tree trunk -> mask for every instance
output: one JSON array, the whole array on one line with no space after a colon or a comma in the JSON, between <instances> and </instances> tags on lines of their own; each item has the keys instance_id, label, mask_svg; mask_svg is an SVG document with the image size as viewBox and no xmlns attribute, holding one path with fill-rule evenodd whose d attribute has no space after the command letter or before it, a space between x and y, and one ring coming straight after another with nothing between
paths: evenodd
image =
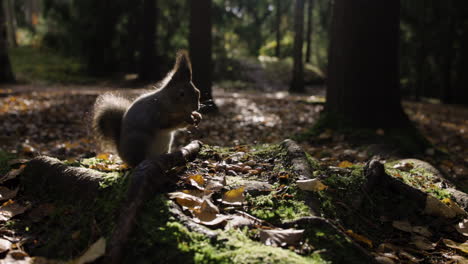
<instances>
[{"instance_id":1,"label":"tree trunk","mask_svg":"<svg viewBox=\"0 0 468 264\"><path fill-rule=\"evenodd\" d=\"M157 0L144 0L143 5L142 24L140 28L144 31L143 32L140 54L139 79L145 81L158 80L160 77L160 72L157 61L156 56L156 49L157 27L158 19L157 4Z\"/></svg>"},{"instance_id":2,"label":"tree trunk","mask_svg":"<svg viewBox=\"0 0 468 264\"><path fill-rule=\"evenodd\" d=\"M197 1L190 1L190 22L189 45L189 51L192 63L192 72L193 70L192 80L195 85L201 92L201 103L212 100L212 31L212 23L211 18L212 0L199 0ZM213 103L213 110L217 110Z\"/></svg>"},{"instance_id":3,"label":"tree trunk","mask_svg":"<svg viewBox=\"0 0 468 264\"><path fill-rule=\"evenodd\" d=\"M314 5L314 0L308 0L307 5L308 5L307 10L307 21L306 40L306 56L305 61L309 63L310 63L311 59L311 51L313 28L313 13L312 13Z\"/></svg>"},{"instance_id":4,"label":"tree trunk","mask_svg":"<svg viewBox=\"0 0 468 264\"><path fill-rule=\"evenodd\" d=\"M6 24L5 13L3 9L3 0L0 4L0 83L13 82L15 81L11 68L10 60L8 54L8 50L7 31Z\"/></svg>"},{"instance_id":5,"label":"tree trunk","mask_svg":"<svg viewBox=\"0 0 468 264\"><path fill-rule=\"evenodd\" d=\"M12 0L5 0L3 1L6 20L8 41L10 47L15 47L17 46L16 33L16 21L13 3Z\"/></svg>"},{"instance_id":6,"label":"tree trunk","mask_svg":"<svg viewBox=\"0 0 468 264\"><path fill-rule=\"evenodd\" d=\"M304 8L304 0L296 0L295 4L294 19L294 31L295 31L293 47L293 68L292 79L289 91L293 93L302 93L306 90L304 89L303 70L303 50L302 52L303 44Z\"/></svg>"},{"instance_id":7,"label":"tree trunk","mask_svg":"<svg viewBox=\"0 0 468 264\"><path fill-rule=\"evenodd\" d=\"M281 0L276 0L276 21L275 26L276 36L276 40L275 55L278 59L280 56L281 38L280 25L281 27Z\"/></svg>"},{"instance_id":8,"label":"tree trunk","mask_svg":"<svg viewBox=\"0 0 468 264\"><path fill-rule=\"evenodd\" d=\"M407 126L409 121L401 106L399 87L399 19L400 1L393 1L357 0L353 1L343 0L336 0L334 6L329 61L326 111L334 116L340 117L345 121L352 122L354 126L373 128L402 128Z\"/></svg>"},{"instance_id":9,"label":"tree trunk","mask_svg":"<svg viewBox=\"0 0 468 264\"><path fill-rule=\"evenodd\" d=\"M417 81L414 93L414 97L418 102L424 94L425 65L425 61L427 56L426 41L426 15L427 11L426 2L422 1L421 16L419 20L418 30L420 35L420 43L419 48L417 54Z\"/></svg>"}]
</instances>

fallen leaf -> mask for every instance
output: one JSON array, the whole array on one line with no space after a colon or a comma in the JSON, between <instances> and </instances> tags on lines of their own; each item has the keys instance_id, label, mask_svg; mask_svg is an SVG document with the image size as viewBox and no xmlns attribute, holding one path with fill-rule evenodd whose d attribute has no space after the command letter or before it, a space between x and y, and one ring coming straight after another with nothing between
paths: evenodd
<instances>
[{"instance_id":1,"label":"fallen leaf","mask_svg":"<svg viewBox=\"0 0 468 264\"><path fill-rule=\"evenodd\" d=\"M345 161L340 162L338 165L338 167L343 168L348 168L354 165L353 164L353 163L350 162L345 160Z\"/></svg>"},{"instance_id":2,"label":"fallen leaf","mask_svg":"<svg viewBox=\"0 0 468 264\"><path fill-rule=\"evenodd\" d=\"M408 162L403 162L405 163L399 163L393 166L393 168L399 170L407 172L413 169L414 167L414 165L413 164Z\"/></svg>"},{"instance_id":3,"label":"fallen leaf","mask_svg":"<svg viewBox=\"0 0 468 264\"><path fill-rule=\"evenodd\" d=\"M274 230L270 230L260 229L260 241L266 245L275 246L282 246L282 247L291 245L292 246L298 245L303 238L304 230L286 229L287 230L278 229Z\"/></svg>"},{"instance_id":4,"label":"fallen leaf","mask_svg":"<svg viewBox=\"0 0 468 264\"><path fill-rule=\"evenodd\" d=\"M190 183L196 187L201 187L205 184L205 180L203 176L200 174L196 174L189 176L187 179Z\"/></svg>"},{"instance_id":5,"label":"fallen leaf","mask_svg":"<svg viewBox=\"0 0 468 264\"><path fill-rule=\"evenodd\" d=\"M382 264L392 264L396 263L396 262L389 258L385 256L377 256L374 258L377 263Z\"/></svg>"},{"instance_id":6,"label":"fallen leaf","mask_svg":"<svg viewBox=\"0 0 468 264\"><path fill-rule=\"evenodd\" d=\"M299 189L300 188L302 190L309 191L313 191L315 192L324 190L328 188L328 186L323 184L319 179L315 178L316 179L301 180L297 180L296 183Z\"/></svg>"},{"instance_id":7,"label":"fallen leaf","mask_svg":"<svg viewBox=\"0 0 468 264\"><path fill-rule=\"evenodd\" d=\"M193 212L196 218L200 220L202 222L208 222L214 220L219 213L219 210L217 206L213 204L210 200L206 199L205 198L199 208L195 208L194 207Z\"/></svg>"},{"instance_id":8,"label":"fallen leaf","mask_svg":"<svg viewBox=\"0 0 468 264\"><path fill-rule=\"evenodd\" d=\"M463 235L464 236L468 236L468 219L463 219L462 221L455 225L455 227L459 233Z\"/></svg>"},{"instance_id":9,"label":"fallen leaf","mask_svg":"<svg viewBox=\"0 0 468 264\"><path fill-rule=\"evenodd\" d=\"M430 232L428 228L423 226L413 226L412 228L412 232L416 233L425 237L431 237L433 235L432 232Z\"/></svg>"},{"instance_id":10,"label":"fallen leaf","mask_svg":"<svg viewBox=\"0 0 468 264\"><path fill-rule=\"evenodd\" d=\"M106 239L102 237L98 240L88 248L86 252L77 259L71 263L81 264L90 263L101 257L105 254L106 244Z\"/></svg>"},{"instance_id":11,"label":"fallen leaf","mask_svg":"<svg viewBox=\"0 0 468 264\"><path fill-rule=\"evenodd\" d=\"M95 157L98 159L100 159L108 161L110 158L110 154L108 153L102 153L100 154L99 154Z\"/></svg>"},{"instance_id":12,"label":"fallen leaf","mask_svg":"<svg viewBox=\"0 0 468 264\"><path fill-rule=\"evenodd\" d=\"M445 204L438 199L430 195L427 195L425 209L424 208L424 213L429 215L438 216L446 218L453 218L457 216L457 212L456 211Z\"/></svg>"},{"instance_id":13,"label":"fallen leaf","mask_svg":"<svg viewBox=\"0 0 468 264\"><path fill-rule=\"evenodd\" d=\"M365 244L372 249L373 245L372 241L364 236L355 233L351 230L347 230L346 233L347 234L354 239Z\"/></svg>"},{"instance_id":14,"label":"fallen leaf","mask_svg":"<svg viewBox=\"0 0 468 264\"><path fill-rule=\"evenodd\" d=\"M435 243L433 243L426 238L422 236L415 235L411 237L412 241L411 244L415 245L418 249L425 250L434 250L437 244Z\"/></svg>"},{"instance_id":15,"label":"fallen leaf","mask_svg":"<svg viewBox=\"0 0 468 264\"><path fill-rule=\"evenodd\" d=\"M13 217L20 214L24 213L29 207L26 207L19 204L11 200L7 201L9 202L3 203L5 204L0 207L0 221L7 221Z\"/></svg>"},{"instance_id":16,"label":"fallen leaf","mask_svg":"<svg viewBox=\"0 0 468 264\"><path fill-rule=\"evenodd\" d=\"M175 199L177 203L181 206L189 208L195 208L196 206L200 206L203 202L203 200L201 198L188 194L181 192L174 192L168 194L170 199Z\"/></svg>"},{"instance_id":17,"label":"fallen leaf","mask_svg":"<svg viewBox=\"0 0 468 264\"><path fill-rule=\"evenodd\" d=\"M468 241L461 243L456 242L449 239L442 239L445 245L451 248L457 249L465 253L468 253Z\"/></svg>"},{"instance_id":18,"label":"fallen leaf","mask_svg":"<svg viewBox=\"0 0 468 264\"><path fill-rule=\"evenodd\" d=\"M468 264L468 259L462 256L457 255L443 254L442 254L444 257L455 261L457 262L453 262L451 263L462 264Z\"/></svg>"},{"instance_id":19,"label":"fallen leaf","mask_svg":"<svg viewBox=\"0 0 468 264\"><path fill-rule=\"evenodd\" d=\"M11 242L5 239L1 238L0 239L0 253L2 253L10 249L10 248L12 244Z\"/></svg>"},{"instance_id":20,"label":"fallen leaf","mask_svg":"<svg viewBox=\"0 0 468 264\"><path fill-rule=\"evenodd\" d=\"M225 192L223 196L222 200L224 203L233 204L243 203L245 201L245 197L244 192L245 189L242 185L242 187Z\"/></svg>"},{"instance_id":21,"label":"fallen leaf","mask_svg":"<svg viewBox=\"0 0 468 264\"><path fill-rule=\"evenodd\" d=\"M19 189L20 188L13 189L15 190L10 190L9 188L2 186L0 186L0 201L12 199L12 198L16 197L17 193Z\"/></svg>"},{"instance_id":22,"label":"fallen leaf","mask_svg":"<svg viewBox=\"0 0 468 264\"><path fill-rule=\"evenodd\" d=\"M249 218L239 215L231 215L225 227L225 230L233 229L238 228L245 227L245 226L249 227L255 224L255 221Z\"/></svg>"},{"instance_id":23,"label":"fallen leaf","mask_svg":"<svg viewBox=\"0 0 468 264\"><path fill-rule=\"evenodd\" d=\"M457 203L452 200L448 198L446 198L441 201L444 203L457 213L457 215L466 215L466 213Z\"/></svg>"},{"instance_id":24,"label":"fallen leaf","mask_svg":"<svg viewBox=\"0 0 468 264\"><path fill-rule=\"evenodd\" d=\"M412 232L412 228L411 224L407 221L393 221L392 224L393 227L399 230L407 232Z\"/></svg>"}]
</instances>

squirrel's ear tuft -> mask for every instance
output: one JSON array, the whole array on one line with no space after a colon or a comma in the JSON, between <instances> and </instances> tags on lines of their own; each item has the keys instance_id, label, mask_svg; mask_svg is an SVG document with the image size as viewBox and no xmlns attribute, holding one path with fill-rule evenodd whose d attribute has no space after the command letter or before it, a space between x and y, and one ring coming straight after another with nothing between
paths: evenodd
<instances>
[{"instance_id":1,"label":"squirrel's ear tuft","mask_svg":"<svg viewBox=\"0 0 468 264\"><path fill-rule=\"evenodd\" d=\"M172 79L178 81L187 81L187 82L191 81L192 77L192 69L190 59L188 54L186 50L182 50L177 53L177 55L176 62L173 69L173 75Z\"/></svg>"}]
</instances>

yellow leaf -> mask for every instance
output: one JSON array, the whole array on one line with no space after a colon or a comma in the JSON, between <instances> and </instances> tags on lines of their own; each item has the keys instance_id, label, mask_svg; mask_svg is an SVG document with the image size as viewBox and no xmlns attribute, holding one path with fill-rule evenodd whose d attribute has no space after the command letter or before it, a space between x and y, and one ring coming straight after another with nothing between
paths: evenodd
<instances>
[{"instance_id":1,"label":"yellow leaf","mask_svg":"<svg viewBox=\"0 0 468 264\"><path fill-rule=\"evenodd\" d=\"M102 153L98 155L95 157L98 159L106 160L109 160L110 156L110 154L108 153Z\"/></svg>"},{"instance_id":2,"label":"yellow leaf","mask_svg":"<svg viewBox=\"0 0 468 264\"><path fill-rule=\"evenodd\" d=\"M465 253L468 253L468 241L466 241L462 243L458 243L449 239L442 239L442 240L446 246L457 249Z\"/></svg>"},{"instance_id":3,"label":"yellow leaf","mask_svg":"<svg viewBox=\"0 0 468 264\"><path fill-rule=\"evenodd\" d=\"M181 192L175 192L173 193L169 193L169 198L171 199L175 199L177 203L181 206L183 206L189 208L193 208L201 205L203 201L202 199L192 195Z\"/></svg>"},{"instance_id":4,"label":"yellow leaf","mask_svg":"<svg viewBox=\"0 0 468 264\"><path fill-rule=\"evenodd\" d=\"M343 168L348 168L354 165L353 164L353 163L350 162L345 160L345 161L340 162L338 165L338 167Z\"/></svg>"},{"instance_id":5,"label":"yellow leaf","mask_svg":"<svg viewBox=\"0 0 468 264\"><path fill-rule=\"evenodd\" d=\"M200 186L203 186L205 184L205 180L201 174L195 174L190 176L186 179L190 182L192 180L197 184Z\"/></svg>"},{"instance_id":6,"label":"yellow leaf","mask_svg":"<svg viewBox=\"0 0 468 264\"><path fill-rule=\"evenodd\" d=\"M355 233L351 230L347 230L346 233L351 237L356 240L365 244L371 248L373 247L373 242L369 239L361 235Z\"/></svg>"},{"instance_id":7,"label":"yellow leaf","mask_svg":"<svg viewBox=\"0 0 468 264\"><path fill-rule=\"evenodd\" d=\"M229 203L236 203L240 202L241 203L245 201L245 197L244 194L245 187L243 185L242 187L228 191L223 195L223 201Z\"/></svg>"}]
</instances>

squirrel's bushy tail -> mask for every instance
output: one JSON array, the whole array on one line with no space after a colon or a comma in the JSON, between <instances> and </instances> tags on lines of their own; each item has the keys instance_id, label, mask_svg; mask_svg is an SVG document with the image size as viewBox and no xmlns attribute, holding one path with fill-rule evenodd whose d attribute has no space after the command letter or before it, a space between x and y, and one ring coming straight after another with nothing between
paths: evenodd
<instances>
[{"instance_id":1,"label":"squirrel's bushy tail","mask_svg":"<svg viewBox=\"0 0 468 264\"><path fill-rule=\"evenodd\" d=\"M109 147L117 149L120 137L120 133L122 120L124 114L130 105L130 101L120 96L111 93L107 93L98 97L94 106L92 127L95 135L101 143L104 148L109 148Z\"/></svg>"}]
</instances>

